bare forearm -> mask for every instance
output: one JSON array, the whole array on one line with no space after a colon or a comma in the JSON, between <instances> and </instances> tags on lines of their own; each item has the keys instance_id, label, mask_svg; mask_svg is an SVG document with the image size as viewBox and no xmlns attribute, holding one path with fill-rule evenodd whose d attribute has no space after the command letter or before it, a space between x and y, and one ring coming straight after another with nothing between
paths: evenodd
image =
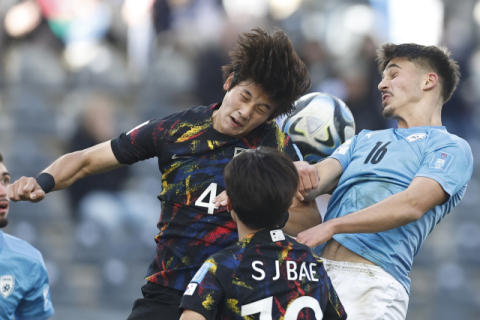
<instances>
[{"instance_id":1,"label":"bare forearm","mask_svg":"<svg viewBox=\"0 0 480 320\"><path fill-rule=\"evenodd\" d=\"M375 233L389 230L400 227L417 220L423 215L422 209L418 202L413 198L409 191L405 190L369 207L333 220L327 222L332 229L334 234L349 233Z\"/></svg>"},{"instance_id":2,"label":"bare forearm","mask_svg":"<svg viewBox=\"0 0 480 320\"><path fill-rule=\"evenodd\" d=\"M113 154L109 154L110 142L104 142L104 143L97 145L82 151L79 151L67 154L61 157L44 170L44 172L48 173L54 177L55 183L55 188L52 190L61 190L67 188L76 181L86 176L103 172L122 166L114 157Z\"/></svg>"},{"instance_id":3,"label":"bare forearm","mask_svg":"<svg viewBox=\"0 0 480 320\"><path fill-rule=\"evenodd\" d=\"M301 232L322 223L322 218L315 201L308 203L304 203L298 204L289 208L289 219L286 225L284 226L283 231L287 234L295 237Z\"/></svg>"},{"instance_id":4,"label":"bare forearm","mask_svg":"<svg viewBox=\"0 0 480 320\"><path fill-rule=\"evenodd\" d=\"M306 201L312 201L319 196L325 194L330 194L334 191L343 172L343 168L338 160L331 158L325 160L314 165L317 170L320 177L320 180L317 188L310 191L305 198Z\"/></svg>"}]
</instances>

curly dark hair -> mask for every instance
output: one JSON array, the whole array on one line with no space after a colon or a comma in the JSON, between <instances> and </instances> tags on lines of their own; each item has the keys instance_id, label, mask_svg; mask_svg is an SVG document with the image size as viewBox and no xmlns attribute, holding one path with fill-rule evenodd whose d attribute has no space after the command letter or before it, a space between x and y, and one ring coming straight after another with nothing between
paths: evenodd
<instances>
[{"instance_id":1,"label":"curly dark hair","mask_svg":"<svg viewBox=\"0 0 480 320\"><path fill-rule=\"evenodd\" d=\"M295 166L290 158L285 154L276 149L264 147L256 149L249 149L235 157L229 162L224 171L224 177L227 194L234 210L240 220L248 227L252 229L271 228L277 228L282 227L288 217L287 213L298 185L299 177Z\"/></svg>"},{"instance_id":2,"label":"curly dark hair","mask_svg":"<svg viewBox=\"0 0 480 320\"><path fill-rule=\"evenodd\" d=\"M402 44L398 45L390 43L384 43L377 52L377 60L380 73L384 71L390 61L396 58L404 58L413 63L418 67L426 70L435 72L438 76L442 88L441 92L441 96L444 104L450 99L458 84L460 79L459 67L456 61L451 58L451 54L447 48L443 47L429 46L425 46L412 43Z\"/></svg>"},{"instance_id":3,"label":"curly dark hair","mask_svg":"<svg viewBox=\"0 0 480 320\"><path fill-rule=\"evenodd\" d=\"M233 72L233 78L229 90L242 81L252 81L263 89L272 101L272 102L278 106L269 119L273 119L279 115L284 114L289 114L293 111L294 107L293 103L308 90L311 80L306 67L294 50L291 42L286 34L280 30L276 30L271 36L267 31L257 28L239 35L237 46L229 53L232 59L231 63L222 67L224 82Z\"/></svg>"}]
</instances>

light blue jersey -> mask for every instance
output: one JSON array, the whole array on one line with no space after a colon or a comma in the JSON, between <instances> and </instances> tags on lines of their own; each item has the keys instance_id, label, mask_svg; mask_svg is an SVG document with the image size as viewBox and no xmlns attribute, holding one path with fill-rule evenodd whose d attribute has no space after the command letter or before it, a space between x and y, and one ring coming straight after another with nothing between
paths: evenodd
<instances>
[{"instance_id":1,"label":"light blue jersey","mask_svg":"<svg viewBox=\"0 0 480 320\"><path fill-rule=\"evenodd\" d=\"M13 319L14 315L16 320L41 320L46 319L52 316L54 312L52 305L51 300L48 282L48 276L41 253L29 244L24 241L4 233L0 229L0 319Z\"/></svg>"},{"instance_id":2,"label":"light blue jersey","mask_svg":"<svg viewBox=\"0 0 480 320\"><path fill-rule=\"evenodd\" d=\"M467 184L471 177L473 168L473 159L470 147L466 141L447 132L445 127L413 127L406 129L392 129L377 131L363 131L343 144L331 157L337 159L341 164L344 171L330 200L325 217L325 221L357 211L377 203L390 196L406 189L415 177L426 177L436 180L450 197L445 203L434 208L424 214L421 219L404 226L380 233L366 234L335 234L334 239L349 249L381 267L397 279L409 293L410 281L408 274L411 269L413 258L418 252L424 240L440 220L458 204L465 192Z\"/></svg>"}]
</instances>

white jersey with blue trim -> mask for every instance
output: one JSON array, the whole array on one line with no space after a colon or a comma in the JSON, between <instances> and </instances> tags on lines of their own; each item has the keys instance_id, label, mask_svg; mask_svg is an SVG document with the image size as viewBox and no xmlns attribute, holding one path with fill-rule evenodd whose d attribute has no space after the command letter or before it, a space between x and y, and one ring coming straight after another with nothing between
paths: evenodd
<instances>
[{"instance_id":1,"label":"white jersey with blue trim","mask_svg":"<svg viewBox=\"0 0 480 320\"><path fill-rule=\"evenodd\" d=\"M343 173L336 188L331 197L325 217L326 221L366 208L406 189L415 177L426 177L437 181L450 197L446 202L426 212L419 220L385 232L366 234L339 234L334 236L335 240L349 249L381 267L397 279L409 293L410 281L408 274L411 269L413 258L418 252L424 240L442 218L462 199L473 170L473 159L470 147L466 141L448 132L445 127L426 126L375 131L364 130L356 136L346 141L331 157L337 159L343 167Z\"/></svg>"},{"instance_id":2,"label":"white jersey with blue trim","mask_svg":"<svg viewBox=\"0 0 480 320\"><path fill-rule=\"evenodd\" d=\"M13 319L14 315L16 320L32 319L39 320L47 319L53 315L54 311L51 301L48 280L48 276L41 253L31 245L24 241L4 233L0 229L0 319Z\"/></svg>"}]
</instances>

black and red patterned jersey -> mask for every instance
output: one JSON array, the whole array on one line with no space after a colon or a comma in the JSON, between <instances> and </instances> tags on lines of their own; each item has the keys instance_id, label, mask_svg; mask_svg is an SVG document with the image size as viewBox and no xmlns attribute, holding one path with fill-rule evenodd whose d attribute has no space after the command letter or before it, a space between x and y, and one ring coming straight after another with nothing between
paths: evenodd
<instances>
[{"instance_id":1,"label":"black and red patterned jersey","mask_svg":"<svg viewBox=\"0 0 480 320\"><path fill-rule=\"evenodd\" d=\"M225 206L215 209L212 200L225 189L223 174L224 168L235 155L246 149L254 149L260 146L276 148L289 154L294 161L299 159L289 137L280 131L275 123L264 123L243 138L234 138L223 134L212 128L212 113L219 104L208 107L194 107L182 112L171 115L161 120L152 119L111 141L112 149L118 161L123 164L129 164L157 156L159 168L162 174L162 190L158 197L162 203L161 217L158 226L160 231L156 237L157 247L156 258L150 266L147 276L148 281L183 291L197 270L210 255L234 243L238 237L235 224Z\"/></svg>"},{"instance_id":2,"label":"black and red patterned jersey","mask_svg":"<svg viewBox=\"0 0 480 320\"><path fill-rule=\"evenodd\" d=\"M310 248L285 235L281 230L263 230L251 235L229 247L214 254L206 260L189 284L180 303L180 310L188 309L198 312L208 320L219 319L239 320L247 319L251 320L258 319L267 320L276 319L295 320L346 319L346 313L323 266L322 260L313 253Z\"/></svg>"}]
</instances>

